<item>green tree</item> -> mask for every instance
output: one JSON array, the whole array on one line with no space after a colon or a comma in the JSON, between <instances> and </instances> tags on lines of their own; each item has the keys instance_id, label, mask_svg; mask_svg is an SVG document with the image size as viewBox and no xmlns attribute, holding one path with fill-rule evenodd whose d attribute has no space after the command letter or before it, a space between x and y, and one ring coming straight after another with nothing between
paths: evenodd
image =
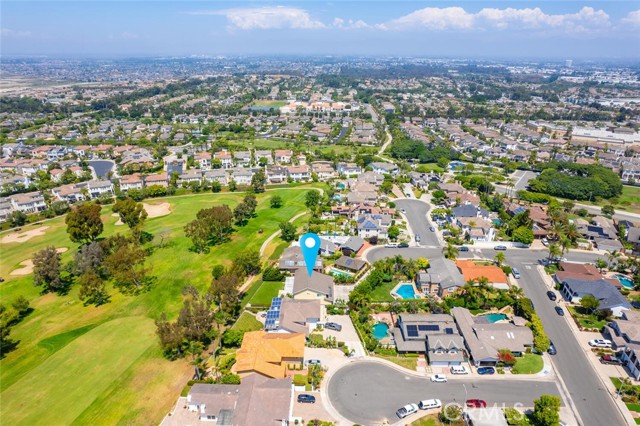
<instances>
[{"instance_id":1,"label":"green tree","mask_svg":"<svg viewBox=\"0 0 640 426\"><path fill-rule=\"evenodd\" d=\"M159 319L155 321L156 327L156 333L159 337L160 343L165 355L168 359L177 359L181 354L181 345L184 340L184 331L178 324L167 321L166 314L162 313Z\"/></svg>"},{"instance_id":2,"label":"green tree","mask_svg":"<svg viewBox=\"0 0 640 426\"><path fill-rule=\"evenodd\" d=\"M93 241L103 232L103 224L100 215L101 207L93 203L86 203L72 209L67 215L65 221L70 239L74 242L81 243L85 243Z\"/></svg>"},{"instance_id":3,"label":"green tree","mask_svg":"<svg viewBox=\"0 0 640 426\"><path fill-rule=\"evenodd\" d=\"M147 278L150 268L145 268L146 253L144 249L138 245L131 243L125 243L117 245L112 252L105 258L104 265L109 273L115 279L115 285L122 292L126 294L136 294L145 289L150 284Z\"/></svg>"},{"instance_id":4,"label":"green tree","mask_svg":"<svg viewBox=\"0 0 640 426\"><path fill-rule=\"evenodd\" d=\"M55 292L64 292L67 287L61 276L60 255L57 251L54 246L49 246L37 252L36 252L33 258L33 273L34 285L42 287L42 293Z\"/></svg>"},{"instance_id":5,"label":"green tree","mask_svg":"<svg viewBox=\"0 0 640 426\"><path fill-rule=\"evenodd\" d=\"M228 185L230 193L231 192L235 192L237 189L237 185L235 181L233 180L231 180Z\"/></svg>"},{"instance_id":6,"label":"green tree","mask_svg":"<svg viewBox=\"0 0 640 426\"><path fill-rule=\"evenodd\" d=\"M501 266L503 262L504 264L505 259L505 255L503 252L499 252L495 255L494 259L498 265L499 266Z\"/></svg>"},{"instance_id":7,"label":"green tree","mask_svg":"<svg viewBox=\"0 0 640 426\"><path fill-rule=\"evenodd\" d=\"M443 248L443 253L446 259L456 259L459 253L459 249L454 245L450 243L447 243L447 246Z\"/></svg>"},{"instance_id":8,"label":"green tree","mask_svg":"<svg viewBox=\"0 0 640 426\"><path fill-rule=\"evenodd\" d=\"M440 417L443 423L448 424L459 424L459 423L463 417L462 409L459 405L455 404L449 404L444 407L440 414Z\"/></svg>"},{"instance_id":9,"label":"green tree","mask_svg":"<svg viewBox=\"0 0 640 426\"><path fill-rule=\"evenodd\" d=\"M512 234L512 241L517 242L524 244L529 245L534 241L534 235L532 229L522 226L515 229Z\"/></svg>"},{"instance_id":10,"label":"green tree","mask_svg":"<svg viewBox=\"0 0 640 426\"><path fill-rule=\"evenodd\" d=\"M232 270L240 272L246 275L253 275L258 273L261 269L260 252L256 249L245 249L237 254L233 261L232 266Z\"/></svg>"},{"instance_id":11,"label":"green tree","mask_svg":"<svg viewBox=\"0 0 640 426\"><path fill-rule=\"evenodd\" d=\"M422 257L417 259L416 265L419 269L426 270L429 266L429 262L427 258L422 258Z\"/></svg>"},{"instance_id":12,"label":"green tree","mask_svg":"<svg viewBox=\"0 0 640 426\"><path fill-rule=\"evenodd\" d=\"M395 240L396 239L397 239L400 234L400 231L398 227L394 225L393 225L388 228L387 232L389 239Z\"/></svg>"},{"instance_id":13,"label":"green tree","mask_svg":"<svg viewBox=\"0 0 640 426\"><path fill-rule=\"evenodd\" d=\"M281 222L279 225L281 232L281 236L282 240L289 242L294 240L296 237L296 228L292 223L288 222Z\"/></svg>"},{"instance_id":14,"label":"green tree","mask_svg":"<svg viewBox=\"0 0 640 426\"><path fill-rule=\"evenodd\" d=\"M225 269L223 265L217 264L218 265L214 265L212 269L212 275L213 279L217 279L219 278L225 273Z\"/></svg>"},{"instance_id":15,"label":"green tree","mask_svg":"<svg viewBox=\"0 0 640 426\"><path fill-rule=\"evenodd\" d=\"M615 211L613 205L608 204L610 205L606 205L601 208L601 213L605 216L610 218L614 215Z\"/></svg>"},{"instance_id":16,"label":"green tree","mask_svg":"<svg viewBox=\"0 0 640 426\"><path fill-rule=\"evenodd\" d=\"M22 212L17 210L15 211L14 211L9 215L7 220L11 228L12 227L19 227L25 225L27 221L27 215Z\"/></svg>"},{"instance_id":17,"label":"green tree","mask_svg":"<svg viewBox=\"0 0 640 426\"><path fill-rule=\"evenodd\" d=\"M222 338L222 342L225 347L236 348L241 346L244 334L243 332L238 330L228 329L223 333Z\"/></svg>"},{"instance_id":18,"label":"green tree","mask_svg":"<svg viewBox=\"0 0 640 426\"><path fill-rule=\"evenodd\" d=\"M109 302L110 297L107 292L105 284L102 278L93 270L88 270L78 277L77 282L79 285L79 299L83 302L85 306L91 304L98 306Z\"/></svg>"},{"instance_id":19,"label":"green tree","mask_svg":"<svg viewBox=\"0 0 640 426\"><path fill-rule=\"evenodd\" d=\"M232 313L238 303L238 290L239 278L238 274L232 271L228 271L217 278L213 278L209 289L209 293L215 303L221 311Z\"/></svg>"},{"instance_id":20,"label":"green tree","mask_svg":"<svg viewBox=\"0 0 640 426\"><path fill-rule=\"evenodd\" d=\"M270 207L273 208L279 208L282 206L283 202L282 197L278 195L274 195L270 200Z\"/></svg>"},{"instance_id":21,"label":"green tree","mask_svg":"<svg viewBox=\"0 0 640 426\"><path fill-rule=\"evenodd\" d=\"M316 208L320 202L321 196L319 192L315 190L308 190L305 196L305 206L309 208Z\"/></svg>"},{"instance_id":22,"label":"green tree","mask_svg":"<svg viewBox=\"0 0 640 426\"><path fill-rule=\"evenodd\" d=\"M121 221L127 225L135 234L138 234L145 220L148 216L148 214L144 208L143 204L135 202L132 198L125 198L127 199L117 201L112 208L113 212L118 214Z\"/></svg>"},{"instance_id":23,"label":"green tree","mask_svg":"<svg viewBox=\"0 0 640 426\"><path fill-rule=\"evenodd\" d=\"M531 420L535 426L555 426L559 424L560 420L559 414L561 401L559 396L549 395L541 395L538 399L534 400L534 410L531 416Z\"/></svg>"},{"instance_id":24,"label":"green tree","mask_svg":"<svg viewBox=\"0 0 640 426\"><path fill-rule=\"evenodd\" d=\"M215 180L211 182L211 190L213 193L217 193L221 191L222 187L219 181Z\"/></svg>"},{"instance_id":25,"label":"green tree","mask_svg":"<svg viewBox=\"0 0 640 426\"><path fill-rule=\"evenodd\" d=\"M265 177L265 173L263 169L259 169L252 177L251 182L251 187L253 192L256 193L260 193L264 192L265 188L265 183L266 179Z\"/></svg>"},{"instance_id":26,"label":"green tree","mask_svg":"<svg viewBox=\"0 0 640 426\"><path fill-rule=\"evenodd\" d=\"M601 273L608 265L608 264L604 259L600 258L598 258L597 260L596 258L595 264L596 268L598 268Z\"/></svg>"},{"instance_id":27,"label":"green tree","mask_svg":"<svg viewBox=\"0 0 640 426\"><path fill-rule=\"evenodd\" d=\"M595 311L599 308L600 302L597 298L590 294L587 294L580 299L580 304L583 309L590 313Z\"/></svg>"}]
</instances>

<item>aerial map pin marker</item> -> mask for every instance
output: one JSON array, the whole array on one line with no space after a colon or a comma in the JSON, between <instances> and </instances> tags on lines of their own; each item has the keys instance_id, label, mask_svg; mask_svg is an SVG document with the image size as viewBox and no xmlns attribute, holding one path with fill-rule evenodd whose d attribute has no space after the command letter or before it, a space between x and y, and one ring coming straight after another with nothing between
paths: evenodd
<instances>
[{"instance_id":1,"label":"aerial map pin marker","mask_svg":"<svg viewBox=\"0 0 640 426\"><path fill-rule=\"evenodd\" d=\"M308 274L310 276L312 275L317 257L319 252L320 246L320 238L314 233L306 233L301 237L300 242L301 249L305 262Z\"/></svg>"}]
</instances>

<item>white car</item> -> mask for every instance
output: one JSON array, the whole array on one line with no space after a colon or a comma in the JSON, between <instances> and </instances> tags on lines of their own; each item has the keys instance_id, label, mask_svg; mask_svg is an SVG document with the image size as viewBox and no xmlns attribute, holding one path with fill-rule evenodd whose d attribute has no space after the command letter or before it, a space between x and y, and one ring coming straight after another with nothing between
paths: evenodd
<instances>
[{"instance_id":1,"label":"white car","mask_svg":"<svg viewBox=\"0 0 640 426\"><path fill-rule=\"evenodd\" d=\"M450 370L451 374L460 374L464 375L465 374L469 374L469 370L466 367L462 365L452 365L451 367L450 365Z\"/></svg>"},{"instance_id":2,"label":"white car","mask_svg":"<svg viewBox=\"0 0 640 426\"><path fill-rule=\"evenodd\" d=\"M432 409L441 408L442 405L440 400L438 399L429 399L427 400L423 400L418 403L418 407L422 410L428 410Z\"/></svg>"},{"instance_id":3,"label":"white car","mask_svg":"<svg viewBox=\"0 0 640 426\"><path fill-rule=\"evenodd\" d=\"M600 348L610 348L612 347L612 343L610 340L602 339L593 339L588 342L589 346Z\"/></svg>"},{"instance_id":4,"label":"white car","mask_svg":"<svg viewBox=\"0 0 640 426\"><path fill-rule=\"evenodd\" d=\"M399 418L404 418L414 413L418 412L419 408L418 408L417 404L412 403L412 404L405 405L405 406L397 410L396 413Z\"/></svg>"},{"instance_id":5,"label":"white car","mask_svg":"<svg viewBox=\"0 0 640 426\"><path fill-rule=\"evenodd\" d=\"M430 381L432 382L441 383L445 383L447 382L447 378L445 375L439 374L435 374L430 377Z\"/></svg>"}]
</instances>

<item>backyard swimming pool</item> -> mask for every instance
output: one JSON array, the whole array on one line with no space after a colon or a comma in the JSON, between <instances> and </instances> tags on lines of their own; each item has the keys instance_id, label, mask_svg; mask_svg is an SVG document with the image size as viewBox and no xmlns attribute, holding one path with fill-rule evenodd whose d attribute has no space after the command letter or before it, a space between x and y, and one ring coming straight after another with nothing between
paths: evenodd
<instances>
[{"instance_id":1,"label":"backyard swimming pool","mask_svg":"<svg viewBox=\"0 0 640 426\"><path fill-rule=\"evenodd\" d=\"M449 163L449 168L452 172L453 171L464 166L464 163L457 161L453 161Z\"/></svg>"},{"instance_id":2,"label":"backyard swimming pool","mask_svg":"<svg viewBox=\"0 0 640 426\"><path fill-rule=\"evenodd\" d=\"M333 275L337 275L345 277L351 277L354 275L349 273L335 268L332 268L328 271Z\"/></svg>"},{"instance_id":3,"label":"backyard swimming pool","mask_svg":"<svg viewBox=\"0 0 640 426\"><path fill-rule=\"evenodd\" d=\"M394 293L398 296L403 299L416 299L416 297L415 288L413 284L403 284L396 288L396 290L392 293Z\"/></svg>"},{"instance_id":4,"label":"backyard swimming pool","mask_svg":"<svg viewBox=\"0 0 640 426\"><path fill-rule=\"evenodd\" d=\"M489 323L495 323L499 321L504 320L508 318L505 314L497 313L489 313L491 314L481 315L479 316L487 319Z\"/></svg>"},{"instance_id":5,"label":"backyard swimming pool","mask_svg":"<svg viewBox=\"0 0 640 426\"><path fill-rule=\"evenodd\" d=\"M389 336L387 334L389 327L387 324L379 322L373 325L373 337L377 339L377 340L381 340Z\"/></svg>"},{"instance_id":6,"label":"backyard swimming pool","mask_svg":"<svg viewBox=\"0 0 640 426\"><path fill-rule=\"evenodd\" d=\"M618 274L614 276L616 277L615 278L619 280L622 285L626 288L633 288L634 286L634 284L632 280L628 277L623 275Z\"/></svg>"}]
</instances>

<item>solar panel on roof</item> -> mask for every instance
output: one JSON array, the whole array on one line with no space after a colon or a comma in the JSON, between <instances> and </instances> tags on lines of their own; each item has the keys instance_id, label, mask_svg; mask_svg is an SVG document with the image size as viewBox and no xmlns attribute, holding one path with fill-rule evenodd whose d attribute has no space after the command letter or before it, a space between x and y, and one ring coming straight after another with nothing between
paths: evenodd
<instances>
[{"instance_id":1,"label":"solar panel on roof","mask_svg":"<svg viewBox=\"0 0 640 426\"><path fill-rule=\"evenodd\" d=\"M350 266L353 263L353 259L350 258L345 261L346 265Z\"/></svg>"},{"instance_id":2,"label":"solar panel on roof","mask_svg":"<svg viewBox=\"0 0 640 426\"><path fill-rule=\"evenodd\" d=\"M416 325L407 325L407 335L411 337L417 337L418 335L418 330Z\"/></svg>"}]
</instances>

